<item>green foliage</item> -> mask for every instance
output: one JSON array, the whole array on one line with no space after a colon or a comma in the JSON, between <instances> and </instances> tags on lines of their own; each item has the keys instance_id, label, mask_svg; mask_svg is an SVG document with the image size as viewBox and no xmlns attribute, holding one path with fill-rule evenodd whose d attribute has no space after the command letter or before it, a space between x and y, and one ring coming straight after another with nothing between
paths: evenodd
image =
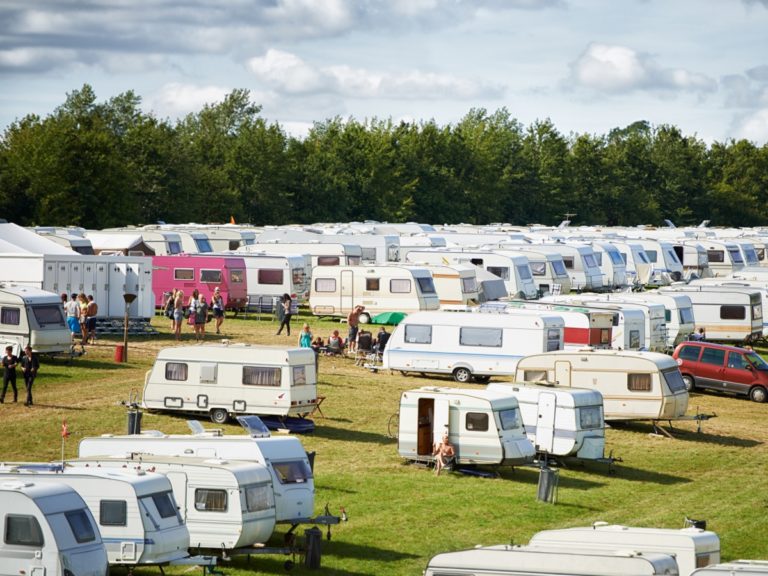
<instances>
[{"instance_id":1,"label":"green foliage","mask_svg":"<svg viewBox=\"0 0 768 576\"><path fill-rule=\"evenodd\" d=\"M99 227L167 221L223 222L231 218L259 225L298 222L365 220L490 223L499 222L555 224L571 212L574 223L657 224L666 218L685 226L708 218L718 225L746 226L763 223L768 215L768 147L741 140L707 145L675 127L639 121L602 135L562 135L548 118L523 127L505 108L492 112L474 108L455 125L440 126L433 120L418 123L334 118L317 122L304 140L288 136L279 124L264 121L248 90L239 89L172 124L141 111L141 99L132 90L100 103L90 85L85 85L46 118L28 116L11 124L0 137L0 215L19 224L75 225Z\"/></svg>"}]
</instances>

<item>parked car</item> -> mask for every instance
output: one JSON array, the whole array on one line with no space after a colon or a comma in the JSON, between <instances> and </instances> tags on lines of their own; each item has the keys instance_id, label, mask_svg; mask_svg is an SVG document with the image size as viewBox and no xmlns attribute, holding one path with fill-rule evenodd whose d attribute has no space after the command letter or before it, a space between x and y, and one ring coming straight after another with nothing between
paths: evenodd
<instances>
[{"instance_id":1,"label":"parked car","mask_svg":"<svg viewBox=\"0 0 768 576\"><path fill-rule=\"evenodd\" d=\"M673 354L678 364L685 383L689 391L697 389L709 389L747 396L755 402L766 402L768 398L768 363L751 349L723 345L700 341L687 341L678 345Z\"/></svg>"}]
</instances>

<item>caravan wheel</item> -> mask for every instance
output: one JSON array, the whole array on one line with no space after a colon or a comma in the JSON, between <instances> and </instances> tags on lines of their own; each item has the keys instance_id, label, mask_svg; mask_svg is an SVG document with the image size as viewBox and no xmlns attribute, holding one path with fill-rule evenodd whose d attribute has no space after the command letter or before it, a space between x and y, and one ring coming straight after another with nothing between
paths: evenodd
<instances>
[{"instance_id":1,"label":"caravan wheel","mask_svg":"<svg viewBox=\"0 0 768 576\"><path fill-rule=\"evenodd\" d=\"M219 424L223 424L227 422L229 417L227 410L219 408L210 410L210 418L213 423Z\"/></svg>"},{"instance_id":2,"label":"caravan wheel","mask_svg":"<svg viewBox=\"0 0 768 576\"><path fill-rule=\"evenodd\" d=\"M460 367L453 370L453 376L455 381L461 383L469 383L472 378L472 375L469 369Z\"/></svg>"}]
</instances>

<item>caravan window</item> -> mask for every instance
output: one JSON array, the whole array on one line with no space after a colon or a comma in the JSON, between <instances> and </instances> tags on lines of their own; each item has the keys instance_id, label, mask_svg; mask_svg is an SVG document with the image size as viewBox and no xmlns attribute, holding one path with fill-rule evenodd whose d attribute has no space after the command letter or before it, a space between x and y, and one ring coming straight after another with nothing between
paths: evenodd
<instances>
[{"instance_id":1,"label":"caravan window","mask_svg":"<svg viewBox=\"0 0 768 576\"><path fill-rule=\"evenodd\" d=\"M539 382L548 380L548 374L547 370L524 370L523 377L524 381L531 382Z\"/></svg>"},{"instance_id":2,"label":"caravan window","mask_svg":"<svg viewBox=\"0 0 768 576\"><path fill-rule=\"evenodd\" d=\"M186 381L188 377L188 365L185 363L167 362L165 368L165 379L175 381Z\"/></svg>"},{"instance_id":3,"label":"caravan window","mask_svg":"<svg viewBox=\"0 0 768 576\"><path fill-rule=\"evenodd\" d=\"M472 293L477 291L476 278L472 277L468 278L461 278L462 288L462 293L466 294L467 293Z\"/></svg>"},{"instance_id":4,"label":"caravan window","mask_svg":"<svg viewBox=\"0 0 768 576\"><path fill-rule=\"evenodd\" d=\"M547 352L555 351L561 349L561 331L558 329L549 328L551 329L547 329Z\"/></svg>"},{"instance_id":5,"label":"caravan window","mask_svg":"<svg viewBox=\"0 0 768 576\"><path fill-rule=\"evenodd\" d=\"M50 305L32 305L32 311L35 319L40 327L44 327L51 324L60 325L64 325L64 318L62 310L60 306L56 304L52 304Z\"/></svg>"},{"instance_id":6,"label":"caravan window","mask_svg":"<svg viewBox=\"0 0 768 576\"><path fill-rule=\"evenodd\" d=\"M594 255L596 261L598 266L602 266L602 253L600 252L595 252Z\"/></svg>"},{"instance_id":7,"label":"caravan window","mask_svg":"<svg viewBox=\"0 0 768 576\"><path fill-rule=\"evenodd\" d=\"M588 406L579 408L579 420L581 429L594 429L601 428L603 420L601 406Z\"/></svg>"},{"instance_id":8,"label":"caravan window","mask_svg":"<svg viewBox=\"0 0 768 576\"><path fill-rule=\"evenodd\" d=\"M656 263L658 259L658 254L656 250L650 250L646 249L645 251L646 255L647 256L650 263Z\"/></svg>"},{"instance_id":9,"label":"caravan window","mask_svg":"<svg viewBox=\"0 0 768 576\"><path fill-rule=\"evenodd\" d=\"M519 277L523 280L528 280L532 279L531 271L529 266L525 265L516 266L516 270Z\"/></svg>"},{"instance_id":10,"label":"caravan window","mask_svg":"<svg viewBox=\"0 0 768 576\"><path fill-rule=\"evenodd\" d=\"M380 278L366 278L366 284L365 291L380 291Z\"/></svg>"},{"instance_id":11,"label":"caravan window","mask_svg":"<svg viewBox=\"0 0 768 576\"><path fill-rule=\"evenodd\" d=\"M7 514L5 521L4 542L11 545L31 546L40 547L44 545L43 535L39 524L36 518L31 516Z\"/></svg>"},{"instance_id":12,"label":"caravan window","mask_svg":"<svg viewBox=\"0 0 768 576\"><path fill-rule=\"evenodd\" d=\"M255 485L248 485L243 488L245 495L246 510L249 512L256 512L266 510L273 508L272 487L268 484Z\"/></svg>"},{"instance_id":13,"label":"caravan window","mask_svg":"<svg viewBox=\"0 0 768 576\"><path fill-rule=\"evenodd\" d=\"M336 292L336 280L333 278L316 278L315 281L315 291L320 293L323 292Z\"/></svg>"},{"instance_id":14,"label":"caravan window","mask_svg":"<svg viewBox=\"0 0 768 576\"><path fill-rule=\"evenodd\" d=\"M258 278L257 282L260 284L269 285L283 285L283 270L279 269L259 269L257 277Z\"/></svg>"},{"instance_id":15,"label":"caravan window","mask_svg":"<svg viewBox=\"0 0 768 576\"><path fill-rule=\"evenodd\" d=\"M673 263L674 264L681 264L680 260L677 255L673 249L668 249L666 252L667 257L668 261Z\"/></svg>"},{"instance_id":16,"label":"caravan window","mask_svg":"<svg viewBox=\"0 0 768 576\"><path fill-rule=\"evenodd\" d=\"M499 411L499 418L502 430L511 430L521 427L521 423L519 410L516 407Z\"/></svg>"},{"instance_id":17,"label":"caravan window","mask_svg":"<svg viewBox=\"0 0 768 576\"><path fill-rule=\"evenodd\" d=\"M93 525L84 509L70 511L65 513L65 516L75 538L78 543L84 543L94 541L96 538L96 533Z\"/></svg>"},{"instance_id":18,"label":"caravan window","mask_svg":"<svg viewBox=\"0 0 768 576\"><path fill-rule=\"evenodd\" d=\"M574 268L574 258L571 256L563 256L563 263L566 269L571 270Z\"/></svg>"},{"instance_id":19,"label":"caravan window","mask_svg":"<svg viewBox=\"0 0 768 576\"><path fill-rule=\"evenodd\" d=\"M338 266L340 263L340 258L337 256L317 256L317 266Z\"/></svg>"},{"instance_id":20,"label":"caravan window","mask_svg":"<svg viewBox=\"0 0 768 576\"><path fill-rule=\"evenodd\" d=\"M762 313L762 305L758 304L754 304L751 308L751 316L752 320L761 320L763 316Z\"/></svg>"},{"instance_id":21,"label":"caravan window","mask_svg":"<svg viewBox=\"0 0 768 576\"><path fill-rule=\"evenodd\" d=\"M99 524L103 526L127 526L127 505L125 500L101 500L99 510Z\"/></svg>"},{"instance_id":22,"label":"caravan window","mask_svg":"<svg viewBox=\"0 0 768 576\"><path fill-rule=\"evenodd\" d=\"M627 377L627 390L635 392L650 392L652 389L652 376L649 372L643 374L639 373L633 374L628 372Z\"/></svg>"},{"instance_id":23,"label":"caravan window","mask_svg":"<svg viewBox=\"0 0 768 576\"><path fill-rule=\"evenodd\" d=\"M348 265L355 266L359 266L361 263L361 258L358 256L347 256L346 260L346 264Z\"/></svg>"},{"instance_id":24,"label":"caravan window","mask_svg":"<svg viewBox=\"0 0 768 576\"><path fill-rule=\"evenodd\" d=\"M305 366L294 366L292 370L293 375L292 386L301 385L307 384L306 377L306 371Z\"/></svg>"},{"instance_id":25,"label":"caravan window","mask_svg":"<svg viewBox=\"0 0 768 576\"><path fill-rule=\"evenodd\" d=\"M169 254L178 254L182 252L182 250L181 243L177 241L168 241L167 246L167 250Z\"/></svg>"},{"instance_id":26,"label":"caravan window","mask_svg":"<svg viewBox=\"0 0 768 576\"><path fill-rule=\"evenodd\" d=\"M630 349L640 349L640 330L629 330L629 345Z\"/></svg>"},{"instance_id":27,"label":"caravan window","mask_svg":"<svg viewBox=\"0 0 768 576\"><path fill-rule=\"evenodd\" d=\"M222 277L221 270L207 269L200 269L200 281L204 283L221 283Z\"/></svg>"},{"instance_id":28,"label":"caravan window","mask_svg":"<svg viewBox=\"0 0 768 576\"><path fill-rule=\"evenodd\" d=\"M390 293L411 293L411 281L408 279L390 279Z\"/></svg>"},{"instance_id":29,"label":"caravan window","mask_svg":"<svg viewBox=\"0 0 768 576\"><path fill-rule=\"evenodd\" d=\"M613 264L617 265L621 265L625 263L618 251L608 251L607 253L609 256Z\"/></svg>"},{"instance_id":30,"label":"caravan window","mask_svg":"<svg viewBox=\"0 0 768 576\"><path fill-rule=\"evenodd\" d=\"M487 431L489 428L489 417L487 413L479 413L467 412L465 419L465 428L469 431Z\"/></svg>"},{"instance_id":31,"label":"caravan window","mask_svg":"<svg viewBox=\"0 0 768 576\"><path fill-rule=\"evenodd\" d=\"M156 493L151 495L152 500L156 507L161 518L170 518L176 516L176 509L174 500L173 500L171 491L164 492Z\"/></svg>"},{"instance_id":32,"label":"caravan window","mask_svg":"<svg viewBox=\"0 0 768 576\"><path fill-rule=\"evenodd\" d=\"M546 262L542 261L530 261L530 266L533 276L544 276L546 273Z\"/></svg>"},{"instance_id":33,"label":"caravan window","mask_svg":"<svg viewBox=\"0 0 768 576\"><path fill-rule=\"evenodd\" d=\"M464 346L502 347L502 339L503 329L485 328L462 327L460 330L460 344Z\"/></svg>"},{"instance_id":34,"label":"caravan window","mask_svg":"<svg viewBox=\"0 0 768 576\"><path fill-rule=\"evenodd\" d=\"M296 460L277 463L272 463L273 468L277 475L280 484L304 483L312 478L312 470L304 460Z\"/></svg>"},{"instance_id":35,"label":"caravan window","mask_svg":"<svg viewBox=\"0 0 768 576\"><path fill-rule=\"evenodd\" d=\"M593 268L598 267L595 260L594 254L585 254L583 257L584 265L585 263L586 267Z\"/></svg>"},{"instance_id":36,"label":"caravan window","mask_svg":"<svg viewBox=\"0 0 768 576\"><path fill-rule=\"evenodd\" d=\"M693 324L695 323L693 311L692 307L687 308L679 308L680 324Z\"/></svg>"},{"instance_id":37,"label":"caravan window","mask_svg":"<svg viewBox=\"0 0 768 576\"><path fill-rule=\"evenodd\" d=\"M431 344L432 326L426 325L420 325L410 324L405 326L405 330L404 341L407 343Z\"/></svg>"},{"instance_id":38,"label":"caravan window","mask_svg":"<svg viewBox=\"0 0 768 576\"><path fill-rule=\"evenodd\" d=\"M178 268L174 270L174 279L182 281L189 281L194 280L194 270L190 268Z\"/></svg>"},{"instance_id":39,"label":"caravan window","mask_svg":"<svg viewBox=\"0 0 768 576\"><path fill-rule=\"evenodd\" d=\"M738 264L743 264L744 262L741 253L737 247L729 248L728 249L729 254L733 263Z\"/></svg>"},{"instance_id":40,"label":"caravan window","mask_svg":"<svg viewBox=\"0 0 768 576\"><path fill-rule=\"evenodd\" d=\"M436 292L433 281L432 277L417 277L416 280L420 289L421 293L426 294L435 294Z\"/></svg>"},{"instance_id":41,"label":"caravan window","mask_svg":"<svg viewBox=\"0 0 768 576\"><path fill-rule=\"evenodd\" d=\"M551 262L552 268L556 276L566 276L567 272L563 260L553 260Z\"/></svg>"},{"instance_id":42,"label":"caravan window","mask_svg":"<svg viewBox=\"0 0 768 576\"><path fill-rule=\"evenodd\" d=\"M708 262L713 263L724 263L724 250L707 250Z\"/></svg>"},{"instance_id":43,"label":"caravan window","mask_svg":"<svg viewBox=\"0 0 768 576\"><path fill-rule=\"evenodd\" d=\"M298 268L293 268L291 271L292 277L292 281L294 285L304 285L306 278L306 273L304 269Z\"/></svg>"},{"instance_id":44,"label":"caravan window","mask_svg":"<svg viewBox=\"0 0 768 576\"><path fill-rule=\"evenodd\" d=\"M376 261L376 248L366 247L361 247L361 255L363 260L370 261Z\"/></svg>"},{"instance_id":45,"label":"caravan window","mask_svg":"<svg viewBox=\"0 0 768 576\"><path fill-rule=\"evenodd\" d=\"M674 393L679 392L686 390L686 387L679 369L675 368L663 371L662 376L666 382L670 391Z\"/></svg>"},{"instance_id":46,"label":"caravan window","mask_svg":"<svg viewBox=\"0 0 768 576\"><path fill-rule=\"evenodd\" d=\"M509 281L510 275L509 268L507 267L488 266L486 269L488 272L497 276L506 281Z\"/></svg>"},{"instance_id":47,"label":"caravan window","mask_svg":"<svg viewBox=\"0 0 768 576\"><path fill-rule=\"evenodd\" d=\"M200 488L195 490L195 509L199 511L209 512L226 512L228 507L227 498L227 491L218 489L204 489Z\"/></svg>"},{"instance_id":48,"label":"caravan window","mask_svg":"<svg viewBox=\"0 0 768 576\"><path fill-rule=\"evenodd\" d=\"M727 319L742 320L746 318L746 311L744 306L724 305L720 307L720 319Z\"/></svg>"},{"instance_id":49,"label":"caravan window","mask_svg":"<svg viewBox=\"0 0 768 576\"><path fill-rule=\"evenodd\" d=\"M229 280L231 284L240 284L244 282L245 275L245 271L242 269L231 269L229 272Z\"/></svg>"},{"instance_id":50,"label":"caravan window","mask_svg":"<svg viewBox=\"0 0 768 576\"><path fill-rule=\"evenodd\" d=\"M212 246L207 238L194 238L194 242L199 253L206 253L213 252Z\"/></svg>"},{"instance_id":51,"label":"caravan window","mask_svg":"<svg viewBox=\"0 0 768 576\"><path fill-rule=\"evenodd\" d=\"M20 309L13 307L2 307L0 310L0 323L8 325L20 325Z\"/></svg>"},{"instance_id":52,"label":"caravan window","mask_svg":"<svg viewBox=\"0 0 768 576\"><path fill-rule=\"evenodd\" d=\"M278 387L281 385L281 367L251 366L243 366L242 377L242 383L246 385L271 386Z\"/></svg>"}]
</instances>

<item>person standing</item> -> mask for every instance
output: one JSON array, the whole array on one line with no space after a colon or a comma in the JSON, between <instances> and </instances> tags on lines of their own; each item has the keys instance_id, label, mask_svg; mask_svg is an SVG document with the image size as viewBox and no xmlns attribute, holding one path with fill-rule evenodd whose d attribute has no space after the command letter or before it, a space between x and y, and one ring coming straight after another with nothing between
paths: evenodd
<instances>
[{"instance_id":1,"label":"person standing","mask_svg":"<svg viewBox=\"0 0 768 576\"><path fill-rule=\"evenodd\" d=\"M281 335L282 330L284 326L289 337L291 332L290 327L290 323L292 315L292 300L289 294L285 293L282 297L281 307L282 313L282 320L276 335Z\"/></svg>"},{"instance_id":2,"label":"person standing","mask_svg":"<svg viewBox=\"0 0 768 576\"><path fill-rule=\"evenodd\" d=\"M171 331L175 333L176 326L176 322L174 316L175 302L177 293L177 289L173 288L171 293L168 295L167 299L164 304L164 313L167 318L171 320Z\"/></svg>"},{"instance_id":3,"label":"person standing","mask_svg":"<svg viewBox=\"0 0 768 576\"><path fill-rule=\"evenodd\" d=\"M201 341L205 339L205 326L207 321L208 309L208 305L204 295L200 295L199 297L197 306L195 310L195 320L194 329L196 340Z\"/></svg>"},{"instance_id":4,"label":"person standing","mask_svg":"<svg viewBox=\"0 0 768 576\"><path fill-rule=\"evenodd\" d=\"M13 390L14 402L17 402L18 397L18 393L16 381L16 367L18 363L18 357L13 354L13 346L6 346L5 351L5 356L3 356L2 363L4 373L3 376L3 385L2 392L0 395L0 403L4 403L4 400L9 382Z\"/></svg>"},{"instance_id":5,"label":"person standing","mask_svg":"<svg viewBox=\"0 0 768 576\"><path fill-rule=\"evenodd\" d=\"M67 302L65 307L67 324L72 335L73 344L74 343L74 339L80 328L79 318L80 310L78 299L77 301L78 295L75 293L71 293L71 300Z\"/></svg>"},{"instance_id":6,"label":"person standing","mask_svg":"<svg viewBox=\"0 0 768 576\"><path fill-rule=\"evenodd\" d=\"M174 304L174 332L176 340L181 340L181 328L184 318L184 292L180 288L176 293Z\"/></svg>"},{"instance_id":7,"label":"person standing","mask_svg":"<svg viewBox=\"0 0 768 576\"><path fill-rule=\"evenodd\" d=\"M88 295L87 300L88 300L87 313L87 335L86 342L89 343L94 344L96 340L96 318L98 314L98 305L95 301L93 295Z\"/></svg>"},{"instance_id":8,"label":"person standing","mask_svg":"<svg viewBox=\"0 0 768 576\"><path fill-rule=\"evenodd\" d=\"M309 325L304 322L303 327L298 340L298 346L302 348L311 348L312 346L313 336L310 329Z\"/></svg>"},{"instance_id":9,"label":"person standing","mask_svg":"<svg viewBox=\"0 0 768 576\"><path fill-rule=\"evenodd\" d=\"M212 297L211 306L216 324L215 323L216 334L220 334L220 329L224 320L225 312L223 300L219 287L216 287Z\"/></svg>"},{"instance_id":10,"label":"person standing","mask_svg":"<svg viewBox=\"0 0 768 576\"><path fill-rule=\"evenodd\" d=\"M348 343L349 347L348 349L350 353L355 353L357 346L357 337L359 326L361 313L364 311L365 307L361 305L357 305L350 312L347 317L347 321L349 329L348 332Z\"/></svg>"},{"instance_id":11,"label":"person standing","mask_svg":"<svg viewBox=\"0 0 768 576\"><path fill-rule=\"evenodd\" d=\"M27 395L26 396L25 406L33 406L32 391L32 387L39 368L39 361L37 357L33 352L31 346L27 345L23 355L20 360L22 367L26 390Z\"/></svg>"}]
</instances>

